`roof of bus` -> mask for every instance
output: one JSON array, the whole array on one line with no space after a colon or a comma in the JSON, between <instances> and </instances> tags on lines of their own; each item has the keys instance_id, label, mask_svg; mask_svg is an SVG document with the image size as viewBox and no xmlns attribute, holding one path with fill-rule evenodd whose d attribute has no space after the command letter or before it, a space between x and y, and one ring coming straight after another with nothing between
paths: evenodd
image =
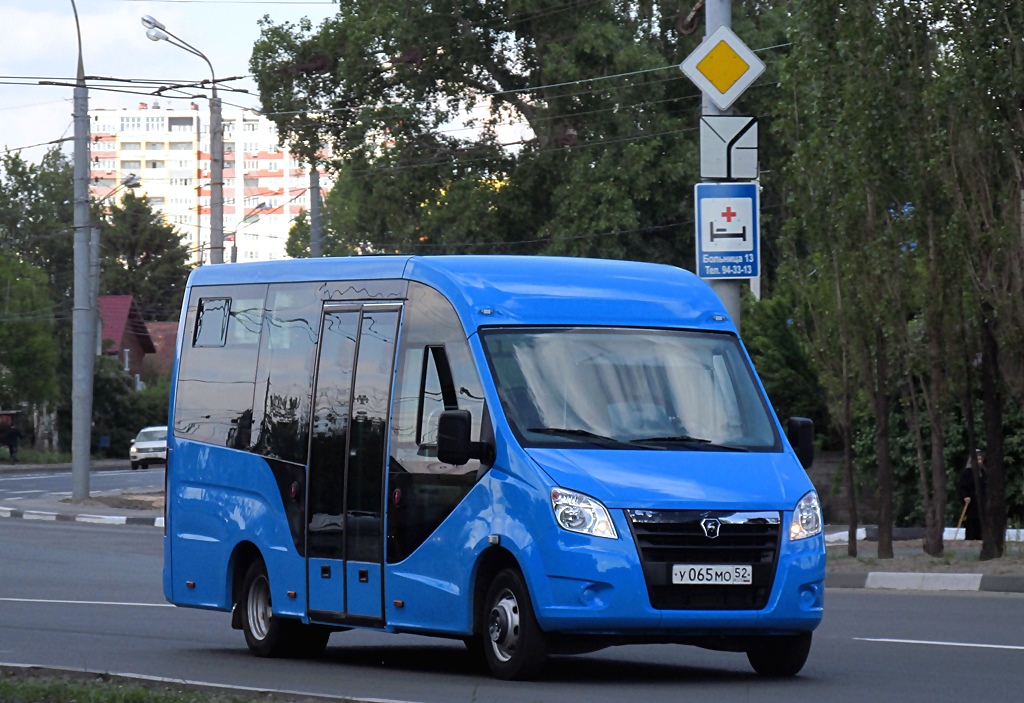
<instances>
[{"instance_id":1,"label":"roof of bus","mask_svg":"<svg viewBox=\"0 0 1024 703\"><path fill-rule=\"evenodd\" d=\"M190 285L319 280L409 279L427 284L442 292L458 310L469 333L478 327L507 324L580 324L659 327L691 327L735 331L722 303L710 286L688 271L667 265L628 261L563 257L458 255L430 257L410 256L368 256L288 260L200 267L191 274Z\"/></svg>"}]
</instances>

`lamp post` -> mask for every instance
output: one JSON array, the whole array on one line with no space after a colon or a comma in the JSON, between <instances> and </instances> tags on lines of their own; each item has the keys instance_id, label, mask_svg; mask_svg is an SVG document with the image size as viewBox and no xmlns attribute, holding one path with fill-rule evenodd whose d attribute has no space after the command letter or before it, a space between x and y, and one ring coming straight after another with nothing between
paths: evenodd
<instances>
[{"instance_id":1,"label":"lamp post","mask_svg":"<svg viewBox=\"0 0 1024 703\"><path fill-rule=\"evenodd\" d=\"M171 32L161 23L151 16L147 15L141 18L142 23L147 29L147 37L153 41L165 41L203 59L207 64L211 72L210 125L211 189L211 218L210 259L213 264L223 263L224 247L223 232L223 135L220 100L217 94L217 85L213 67L206 55Z\"/></svg>"},{"instance_id":2,"label":"lamp post","mask_svg":"<svg viewBox=\"0 0 1024 703\"><path fill-rule=\"evenodd\" d=\"M90 218L88 189L89 167L89 144L88 93L85 80L80 27L75 1L71 0L76 23L78 42L77 80L73 95L74 115L74 213L72 347L72 500L83 500L89 498L89 481L92 411L93 373L95 359L90 341L93 335L91 328L89 269Z\"/></svg>"},{"instance_id":3,"label":"lamp post","mask_svg":"<svg viewBox=\"0 0 1024 703\"><path fill-rule=\"evenodd\" d=\"M90 266L89 270L90 284L90 296L92 316L91 327L93 335L91 346L96 354L101 352L98 341L99 329L98 296L100 277L100 231L99 227L93 227L91 231L90 246ZM122 178L118 186L98 201L102 203L112 198L125 189L133 189L141 186L141 178L135 174L131 173Z\"/></svg>"},{"instance_id":4,"label":"lamp post","mask_svg":"<svg viewBox=\"0 0 1024 703\"><path fill-rule=\"evenodd\" d=\"M253 214L264 210L271 209L266 202L261 201L251 209L245 213L241 221L229 235L232 243L231 260L232 263L237 263L237 242L238 230L253 223L248 220Z\"/></svg>"}]
</instances>

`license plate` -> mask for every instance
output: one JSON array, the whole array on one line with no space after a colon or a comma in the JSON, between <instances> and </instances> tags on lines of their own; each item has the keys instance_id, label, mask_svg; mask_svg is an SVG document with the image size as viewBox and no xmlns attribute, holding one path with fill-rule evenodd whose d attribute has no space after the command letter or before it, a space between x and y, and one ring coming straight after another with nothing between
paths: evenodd
<instances>
[{"instance_id":1,"label":"license plate","mask_svg":"<svg viewBox=\"0 0 1024 703\"><path fill-rule=\"evenodd\" d=\"M752 585L752 565L703 565L677 564L672 567L672 584L691 585L697 584L708 585Z\"/></svg>"}]
</instances>

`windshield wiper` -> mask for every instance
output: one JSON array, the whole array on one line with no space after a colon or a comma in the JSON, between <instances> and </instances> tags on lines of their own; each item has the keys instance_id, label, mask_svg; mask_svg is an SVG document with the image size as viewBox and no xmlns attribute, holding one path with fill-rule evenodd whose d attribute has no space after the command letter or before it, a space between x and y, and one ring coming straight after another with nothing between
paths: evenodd
<instances>
[{"instance_id":1,"label":"windshield wiper","mask_svg":"<svg viewBox=\"0 0 1024 703\"><path fill-rule=\"evenodd\" d=\"M636 449L637 447L631 443L605 436L597 434L581 429L540 427L536 428L528 428L527 431L531 432L584 439L589 440L593 443L602 446L612 446L625 448ZM661 447L642 447L645 449L664 449Z\"/></svg>"},{"instance_id":2,"label":"windshield wiper","mask_svg":"<svg viewBox=\"0 0 1024 703\"><path fill-rule=\"evenodd\" d=\"M645 444L651 442L675 442L718 450L740 452L748 452L746 448L715 443L708 439L696 437L688 435L673 435L671 436L661 436L641 438L630 440L631 443L640 444Z\"/></svg>"}]
</instances>

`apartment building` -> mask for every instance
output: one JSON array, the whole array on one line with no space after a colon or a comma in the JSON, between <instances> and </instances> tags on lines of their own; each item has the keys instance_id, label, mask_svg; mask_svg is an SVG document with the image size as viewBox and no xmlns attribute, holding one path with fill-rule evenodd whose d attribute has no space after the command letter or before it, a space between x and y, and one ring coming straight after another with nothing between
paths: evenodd
<instances>
[{"instance_id":1,"label":"apartment building","mask_svg":"<svg viewBox=\"0 0 1024 703\"><path fill-rule=\"evenodd\" d=\"M210 262L210 157L209 112L194 103L183 109L163 107L159 101L138 104L135 109L90 109L91 196L104 199L116 190L124 177L134 174L142 178L137 193L147 195L150 202L180 234L189 247L193 263ZM278 144L276 124L250 110L225 108L222 112L224 152L224 261L252 261L285 258L285 246L291 224L301 211L309 207L309 170ZM325 173L321 171L321 190L325 192L331 185Z\"/></svg>"}]
</instances>

